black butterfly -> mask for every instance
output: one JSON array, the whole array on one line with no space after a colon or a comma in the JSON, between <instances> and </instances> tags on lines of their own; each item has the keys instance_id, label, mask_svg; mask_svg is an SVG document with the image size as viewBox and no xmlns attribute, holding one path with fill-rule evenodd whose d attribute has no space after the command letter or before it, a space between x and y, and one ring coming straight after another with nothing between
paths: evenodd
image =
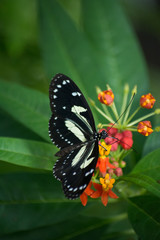
<instances>
[{"instance_id":1,"label":"black butterfly","mask_svg":"<svg viewBox=\"0 0 160 240\"><path fill-rule=\"evenodd\" d=\"M53 169L54 176L61 181L63 188L65 196L70 199L75 199L79 197L83 192L89 183L95 169L98 157L98 141L101 139L105 139L108 135L106 131L102 131L101 133L97 133L95 126L95 124L91 110L87 102L79 88L76 85L70 78L62 74L57 74L52 80L50 85L49 92L50 104L52 115L49 121L49 135L52 141L60 150L60 151L55 154L59 157L54 166Z\"/></svg>"}]
</instances>

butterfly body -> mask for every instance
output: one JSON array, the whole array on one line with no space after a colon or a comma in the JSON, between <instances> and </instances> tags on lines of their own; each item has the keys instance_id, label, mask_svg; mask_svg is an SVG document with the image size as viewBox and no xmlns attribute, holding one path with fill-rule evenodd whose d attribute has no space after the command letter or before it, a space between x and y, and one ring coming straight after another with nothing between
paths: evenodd
<instances>
[{"instance_id":1,"label":"butterfly body","mask_svg":"<svg viewBox=\"0 0 160 240\"><path fill-rule=\"evenodd\" d=\"M92 176L95 169L98 157L98 141L107 137L106 131L99 133L97 133L92 113L88 104L82 93L75 83L71 79L66 76L62 74L57 74L52 80L50 85L49 92L50 104L52 115L49 121L49 135L52 141L60 150L60 151L55 154L60 158L56 162L53 168L53 173L56 178L61 181L64 193L67 198L71 199L75 199L79 197L83 192L87 186Z\"/></svg>"}]
</instances>

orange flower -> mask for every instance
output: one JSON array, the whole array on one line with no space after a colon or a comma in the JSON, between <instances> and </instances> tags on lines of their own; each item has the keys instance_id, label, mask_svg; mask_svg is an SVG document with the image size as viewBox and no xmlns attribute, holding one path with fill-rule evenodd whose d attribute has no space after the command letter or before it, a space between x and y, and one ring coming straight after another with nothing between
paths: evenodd
<instances>
[{"instance_id":1,"label":"orange flower","mask_svg":"<svg viewBox=\"0 0 160 240\"><path fill-rule=\"evenodd\" d=\"M99 169L102 174L106 173L107 168L112 168L110 169L117 168L109 162L109 157L104 156L100 156L98 159L96 167L99 168Z\"/></svg>"},{"instance_id":2,"label":"orange flower","mask_svg":"<svg viewBox=\"0 0 160 240\"><path fill-rule=\"evenodd\" d=\"M113 186L113 184L115 181L115 179L109 179L109 174L106 174L105 178L100 178L100 180L101 184L95 183L93 183L93 185L96 190L90 197L92 198L96 198L101 197L101 200L104 206L106 206L108 202L108 197L114 198L118 198L118 196L111 190Z\"/></svg>"},{"instance_id":3,"label":"orange flower","mask_svg":"<svg viewBox=\"0 0 160 240\"><path fill-rule=\"evenodd\" d=\"M148 93L148 94L141 96L140 100L140 104L142 108L152 109L151 108L153 107L156 100L155 99L151 94L152 93Z\"/></svg>"},{"instance_id":4,"label":"orange flower","mask_svg":"<svg viewBox=\"0 0 160 240\"><path fill-rule=\"evenodd\" d=\"M153 131L152 126L150 121L142 121L141 123L140 121L137 127L137 131L141 134L145 136L149 136Z\"/></svg>"},{"instance_id":5,"label":"orange flower","mask_svg":"<svg viewBox=\"0 0 160 240\"><path fill-rule=\"evenodd\" d=\"M113 103L114 97L114 95L111 89L108 90L104 91L103 91L98 94L98 100L103 104L105 104L109 106Z\"/></svg>"},{"instance_id":6,"label":"orange flower","mask_svg":"<svg viewBox=\"0 0 160 240\"><path fill-rule=\"evenodd\" d=\"M105 178L100 178L100 182L101 184L90 181L89 185L87 187L83 193L81 194L80 199L82 203L83 207L84 206L87 204L88 196L90 196L92 198L97 198L101 197L101 200L104 206L106 206L108 202L108 197L114 198L118 198L118 196L111 190L115 181L115 179L109 179L109 174L106 174ZM96 190L91 189L92 183Z\"/></svg>"},{"instance_id":7,"label":"orange flower","mask_svg":"<svg viewBox=\"0 0 160 240\"><path fill-rule=\"evenodd\" d=\"M95 191L91 189L92 183L92 182L91 180L87 187L84 191L80 196L80 200L81 200L83 206L86 206L88 198L88 196L92 195L94 192Z\"/></svg>"}]
</instances>

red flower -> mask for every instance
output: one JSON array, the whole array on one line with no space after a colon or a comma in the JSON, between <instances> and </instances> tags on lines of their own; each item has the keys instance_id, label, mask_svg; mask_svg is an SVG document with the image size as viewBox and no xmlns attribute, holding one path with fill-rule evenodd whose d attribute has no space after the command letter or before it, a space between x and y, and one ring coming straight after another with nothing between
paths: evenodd
<instances>
[{"instance_id":1,"label":"red flower","mask_svg":"<svg viewBox=\"0 0 160 240\"><path fill-rule=\"evenodd\" d=\"M127 150L131 148L133 144L132 133L131 131L127 130L126 130L122 132L118 132L118 129L114 128L112 128L108 127L107 130L103 129L102 129L98 132L102 132L100 131L105 130L107 133L108 131L108 137L105 138L105 142L107 145L111 145L111 151L116 151L118 147L118 143L119 144L123 147L122 148ZM114 124L110 123L111 126Z\"/></svg>"},{"instance_id":2,"label":"red flower","mask_svg":"<svg viewBox=\"0 0 160 240\"><path fill-rule=\"evenodd\" d=\"M120 143L123 149L128 150L132 147L133 143L133 139L128 137L124 137ZM123 142L122 143L122 141L123 141Z\"/></svg>"},{"instance_id":3,"label":"red flower","mask_svg":"<svg viewBox=\"0 0 160 240\"><path fill-rule=\"evenodd\" d=\"M132 138L132 132L128 130L126 130L122 132L123 136L123 137L127 137Z\"/></svg>"},{"instance_id":4,"label":"red flower","mask_svg":"<svg viewBox=\"0 0 160 240\"><path fill-rule=\"evenodd\" d=\"M132 147L133 143L132 134L132 132L128 130L126 130L122 132L122 137L120 143L123 149L128 150Z\"/></svg>"},{"instance_id":5,"label":"red flower","mask_svg":"<svg viewBox=\"0 0 160 240\"><path fill-rule=\"evenodd\" d=\"M141 96L140 100L140 104L142 108L152 109L151 108L153 107L156 100L155 99L151 94L152 93L148 93L148 94Z\"/></svg>"},{"instance_id":6,"label":"red flower","mask_svg":"<svg viewBox=\"0 0 160 240\"><path fill-rule=\"evenodd\" d=\"M111 89L108 90L104 91L103 91L98 94L98 100L103 104L105 104L109 106L113 103L114 97L114 95Z\"/></svg>"},{"instance_id":7,"label":"red flower","mask_svg":"<svg viewBox=\"0 0 160 240\"><path fill-rule=\"evenodd\" d=\"M114 140L117 140L119 144L120 144L122 137L123 139L123 134L119 132L117 133L116 133L114 137L117 138Z\"/></svg>"},{"instance_id":8,"label":"red flower","mask_svg":"<svg viewBox=\"0 0 160 240\"><path fill-rule=\"evenodd\" d=\"M140 121L137 127L137 131L141 134L145 136L149 136L153 131L152 126L150 121L142 121L141 123Z\"/></svg>"},{"instance_id":9,"label":"red flower","mask_svg":"<svg viewBox=\"0 0 160 240\"><path fill-rule=\"evenodd\" d=\"M119 177L120 176L124 175L123 174L122 168L118 167L117 169L116 167L114 174L115 172L115 175Z\"/></svg>"},{"instance_id":10,"label":"red flower","mask_svg":"<svg viewBox=\"0 0 160 240\"><path fill-rule=\"evenodd\" d=\"M106 144L109 145L107 144L111 145L111 151L116 151L118 147L118 143L116 139L108 137L106 137L105 140Z\"/></svg>"},{"instance_id":11,"label":"red flower","mask_svg":"<svg viewBox=\"0 0 160 240\"><path fill-rule=\"evenodd\" d=\"M108 124L111 126L107 127L107 131L109 135L114 136L118 131L118 129L113 127L112 128L113 123Z\"/></svg>"}]
</instances>

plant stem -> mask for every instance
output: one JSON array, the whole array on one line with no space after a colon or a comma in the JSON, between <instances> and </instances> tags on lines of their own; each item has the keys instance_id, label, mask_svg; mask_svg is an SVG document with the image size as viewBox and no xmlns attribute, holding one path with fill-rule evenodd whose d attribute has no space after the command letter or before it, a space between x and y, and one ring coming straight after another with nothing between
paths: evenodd
<instances>
[{"instance_id":1,"label":"plant stem","mask_svg":"<svg viewBox=\"0 0 160 240\"><path fill-rule=\"evenodd\" d=\"M105 118L106 118L109 122L114 123L114 120L105 114L95 105L94 104L95 109Z\"/></svg>"},{"instance_id":2,"label":"plant stem","mask_svg":"<svg viewBox=\"0 0 160 240\"><path fill-rule=\"evenodd\" d=\"M125 110L127 103L129 88L128 84L127 83L124 88L124 94L123 101L120 114L121 116L122 114ZM123 117L122 115L122 119L121 117L120 122L122 121Z\"/></svg>"},{"instance_id":3,"label":"plant stem","mask_svg":"<svg viewBox=\"0 0 160 240\"><path fill-rule=\"evenodd\" d=\"M127 125L127 127L133 126L135 124L141 121L154 115L155 115L155 112L148 114L134 121Z\"/></svg>"},{"instance_id":4,"label":"plant stem","mask_svg":"<svg viewBox=\"0 0 160 240\"><path fill-rule=\"evenodd\" d=\"M131 107L133 100L132 102L133 94L130 99L129 105L126 107L128 108L124 117L123 124L125 124L127 120L128 116L130 112Z\"/></svg>"},{"instance_id":5,"label":"plant stem","mask_svg":"<svg viewBox=\"0 0 160 240\"><path fill-rule=\"evenodd\" d=\"M135 111L126 122L127 125L137 113L141 108L141 106L139 106Z\"/></svg>"},{"instance_id":6,"label":"plant stem","mask_svg":"<svg viewBox=\"0 0 160 240\"><path fill-rule=\"evenodd\" d=\"M106 105L102 104L102 107L106 115L110 118L112 118L109 111L108 110Z\"/></svg>"},{"instance_id":7,"label":"plant stem","mask_svg":"<svg viewBox=\"0 0 160 240\"><path fill-rule=\"evenodd\" d=\"M119 117L114 101L112 105L111 104L111 108L113 112L114 116L115 114L116 121Z\"/></svg>"}]
</instances>

